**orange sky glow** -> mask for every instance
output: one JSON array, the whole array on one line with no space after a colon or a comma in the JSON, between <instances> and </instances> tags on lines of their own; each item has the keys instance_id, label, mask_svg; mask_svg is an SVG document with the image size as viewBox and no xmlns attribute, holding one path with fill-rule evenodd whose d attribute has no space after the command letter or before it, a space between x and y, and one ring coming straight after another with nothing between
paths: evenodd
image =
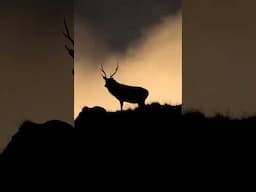
<instances>
[{"instance_id":1,"label":"orange sky glow","mask_svg":"<svg viewBox=\"0 0 256 192\"><path fill-rule=\"evenodd\" d=\"M107 74L111 74L114 70L116 66L117 60L119 60L119 69L117 73L114 77L120 83L137 86L141 86L149 90L149 95L145 103L158 102L162 104L166 103L174 105L181 104L182 100L182 23L181 12L177 15L164 18L161 22L142 31L142 38L131 43L125 53L121 54L113 53L107 53L103 39L97 38L94 32L88 29L86 25L77 20L76 23L80 27L75 27L76 47L78 49L75 60L74 95L75 99L74 104L74 116L76 117L84 106L92 107L95 106L101 106L110 111L120 110L120 105L117 99L112 96L104 86L104 81L101 76L100 69L100 64L103 64ZM125 103L124 109L136 107L138 105ZM79 50L90 50L91 51L80 51ZM94 67L91 66L93 62Z\"/></svg>"}]
</instances>

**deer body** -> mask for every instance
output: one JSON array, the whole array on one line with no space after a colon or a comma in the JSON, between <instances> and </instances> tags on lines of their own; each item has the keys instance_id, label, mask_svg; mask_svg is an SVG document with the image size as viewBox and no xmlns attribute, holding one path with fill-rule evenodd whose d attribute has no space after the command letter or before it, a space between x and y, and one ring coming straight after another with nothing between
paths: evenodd
<instances>
[{"instance_id":1,"label":"deer body","mask_svg":"<svg viewBox=\"0 0 256 192\"><path fill-rule=\"evenodd\" d=\"M147 89L141 87L125 85L118 82L114 79L112 78L115 73L117 72L118 68L118 66L117 65L116 71L108 78L107 79L106 74L104 71L102 66L102 71L104 74L103 78L105 81L105 86L112 95L118 99L120 103L121 111L122 111L124 102L133 103L137 103L139 106L140 107L145 105L145 101L148 96L149 93Z\"/></svg>"},{"instance_id":2,"label":"deer body","mask_svg":"<svg viewBox=\"0 0 256 192\"><path fill-rule=\"evenodd\" d=\"M119 101L121 106L121 110L122 110L123 104L123 102L133 103L137 103L139 106L143 106L148 95L148 90L145 89L141 87L130 86L118 83L117 81L112 78L110 79L109 79L105 86L112 95L116 97Z\"/></svg>"}]
</instances>

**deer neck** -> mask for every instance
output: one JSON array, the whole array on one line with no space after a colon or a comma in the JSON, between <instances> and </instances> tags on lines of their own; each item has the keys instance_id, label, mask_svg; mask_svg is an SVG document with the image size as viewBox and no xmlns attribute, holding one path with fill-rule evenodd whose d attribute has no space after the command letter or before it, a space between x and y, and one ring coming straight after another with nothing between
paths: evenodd
<instances>
[{"instance_id":1,"label":"deer neck","mask_svg":"<svg viewBox=\"0 0 256 192\"><path fill-rule=\"evenodd\" d=\"M110 91L108 92L110 92L114 95L117 93L120 88L121 84L116 81L110 86L106 88Z\"/></svg>"}]
</instances>

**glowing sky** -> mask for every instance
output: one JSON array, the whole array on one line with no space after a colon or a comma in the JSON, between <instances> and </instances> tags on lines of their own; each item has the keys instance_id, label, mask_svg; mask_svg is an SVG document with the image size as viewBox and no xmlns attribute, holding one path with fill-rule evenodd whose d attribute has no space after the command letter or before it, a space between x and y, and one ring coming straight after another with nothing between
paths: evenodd
<instances>
[{"instance_id":1,"label":"glowing sky","mask_svg":"<svg viewBox=\"0 0 256 192\"><path fill-rule=\"evenodd\" d=\"M180 104L182 97L182 30L181 11L179 13L173 16L162 17L159 22L146 28L141 31L141 38L130 42L125 52L120 53L114 52L109 52L106 44L104 40L101 36L97 36L97 32L82 20L77 17L75 21L75 40L76 44L75 71L75 91L74 95L75 99L74 105L75 109L75 117L81 111L82 106L101 106L109 110L114 111L120 109L119 103L107 90L104 86L104 81L99 70L100 64L104 64L105 70L110 75L115 69L117 60L119 60L119 69L114 78L121 83L145 87L149 90L149 96L145 103L156 102L174 104ZM125 103L124 108L133 107L137 106Z\"/></svg>"},{"instance_id":2,"label":"glowing sky","mask_svg":"<svg viewBox=\"0 0 256 192\"><path fill-rule=\"evenodd\" d=\"M104 64L106 72L110 73L115 69L116 61L120 63L119 70L115 77L117 81L131 85L143 86L149 90L149 96L146 103L155 102L174 104L182 104L184 111L195 109L210 115L220 112L238 117L249 115L255 115L256 98L255 83L256 59L255 55L256 45L256 14L255 10L256 1L250 0L224 0L220 1L212 0L184 0L181 11L181 0L110 0L106 1L98 0L89 1L81 0L75 0L75 13L73 13L73 0L63 0L61 4L56 1L35 1L29 0L17 1L3 1L0 7L1 11L1 33L0 40L1 44L0 61L1 65L0 76L0 113L1 117L0 142L0 152L4 148L24 120L31 120L37 122L41 122L52 119L58 119L73 123L73 108L75 117L84 106L102 106L109 110L119 110L119 103L106 89L99 69L100 64ZM62 34L63 27L63 16L67 17L71 31L73 16L74 14L75 62L75 70L74 85L71 73L73 61L69 56L64 48L66 41ZM125 108L137 106L125 104Z\"/></svg>"}]
</instances>

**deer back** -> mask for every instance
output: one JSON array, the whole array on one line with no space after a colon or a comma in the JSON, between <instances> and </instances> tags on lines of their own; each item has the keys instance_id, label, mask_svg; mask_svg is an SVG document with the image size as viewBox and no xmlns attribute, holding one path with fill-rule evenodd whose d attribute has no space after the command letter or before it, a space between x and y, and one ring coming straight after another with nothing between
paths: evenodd
<instances>
[{"instance_id":1,"label":"deer back","mask_svg":"<svg viewBox=\"0 0 256 192\"><path fill-rule=\"evenodd\" d=\"M113 79L113 82L107 86L108 89L111 94L115 96L118 100L130 102L135 103L143 102L147 97L148 95L148 90L145 89L141 87L135 86L131 86L119 83Z\"/></svg>"}]
</instances>

